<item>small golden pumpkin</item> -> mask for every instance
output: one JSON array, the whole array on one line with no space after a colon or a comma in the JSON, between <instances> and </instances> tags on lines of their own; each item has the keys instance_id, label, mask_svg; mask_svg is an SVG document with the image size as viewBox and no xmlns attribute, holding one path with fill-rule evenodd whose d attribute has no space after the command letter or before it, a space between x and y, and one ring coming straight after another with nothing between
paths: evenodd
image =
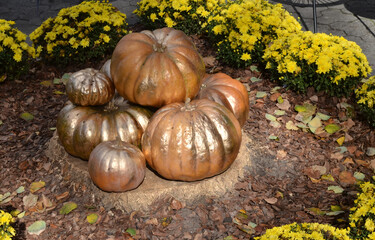
<instances>
[{"instance_id":1,"label":"small golden pumpkin","mask_svg":"<svg viewBox=\"0 0 375 240\"><path fill-rule=\"evenodd\" d=\"M145 106L160 107L167 104L175 102L184 102L186 98L191 98L195 97L199 90L200 85L205 72L205 66L201 56L188 36L181 31L170 28L164 28L151 31L146 30L141 32L128 34L121 39L117 45L112 55L111 61L110 72L116 88L120 95L132 102Z\"/></svg>"},{"instance_id":2,"label":"small golden pumpkin","mask_svg":"<svg viewBox=\"0 0 375 240\"><path fill-rule=\"evenodd\" d=\"M109 141L103 142L96 146L90 155L88 163L88 171L92 180L101 190L109 192L123 192L137 188L142 182L145 176L146 162L143 154L140 149L133 145L122 141L114 140L116 141Z\"/></svg>"},{"instance_id":3,"label":"small golden pumpkin","mask_svg":"<svg viewBox=\"0 0 375 240\"><path fill-rule=\"evenodd\" d=\"M102 105L108 103L113 97L115 92L115 88L113 83L111 79L103 73L98 70L91 68L87 68L72 74L66 84L66 91L69 99L73 104L81 106L87 106Z\"/></svg>"},{"instance_id":4,"label":"small golden pumpkin","mask_svg":"<svg viewBox=\"0 0 375 240\"><path fill-rule=\"evenodd\" d=\"M142 138L142 150L149 166L165 178L174 180L193 181L210 177L224 172L234 161L239 151L241 140L241 128L238 121L231 111L222 105L206 99L201 99L190 102L182 103L173 103L160 108L151 119L146 129Z\"/></svg>"},{"instance_id":5,"label":"small golden pumpkin","mask_svg":"<svg viewBox=\"0 0 375 240\"><path fill-rule=\"evenodd\" d=\"M249 114L249 99L247 90L244 85L240 82L223 73L210 74L212 75L207 74L204 79L200 90L196 98L201 99L205 98L216 102L223 105L233 112L236 117L239 121L241 126L245 124L248 118Z\"/></svg>"},{"instance_id":6,"label":"small golden pumpkin","mask_svg":"<svg viewBox=\"0 0 375 240\"><path fill-rule=\"evenodd\" d=\"M139 146L141 141L142 134L146 128L152 113L151 111L140 106L133 105L126 102L119 102L111 101L109 104L101 106L88 106L86 107L74 105L70 103L65 106L59 113L56 126L58 135L61 142L67 152L72 155L87 160L92 150L101 142L119 139Z\"/></svg>"}]
</instances>

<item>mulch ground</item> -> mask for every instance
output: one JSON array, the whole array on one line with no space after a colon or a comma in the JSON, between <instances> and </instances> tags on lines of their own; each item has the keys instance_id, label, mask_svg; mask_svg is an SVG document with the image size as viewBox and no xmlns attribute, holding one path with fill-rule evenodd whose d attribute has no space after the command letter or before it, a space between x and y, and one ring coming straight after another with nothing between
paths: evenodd
<instances>
[{"instance_id":1,"label":"mulch ground","mask_svg":"<svg viewBox=\"0 0 375 240\"><path fill-rule=\"evenodd\" d=\"M0 177L0 194L13 193L8 201L3 201L0 205L0 209L10 211L16 209L25 212L25 216L17 220L15 226L17 233L16 239L215 239L248 239L263 234L267 228L295 222L311 222L328 223L338 227L346 227L349 210L352 206L357 192L355 173L363 173L367 181L374 173L374 160L366 154L366 149L375 145L374 131L344 107L344 102L355 105L344 98L339 99L309 90L306 94L300 94L281 88L275 92L276 83L268 79L267 75L250 69L233 69L214 60L214 53L204 40L196 36L191 36L207 63L207 72L212 73L220 71L240 80L249 89L250 116L244 127L244 132L257 143L254 147L262 160L249 170L249 174L238 182L235 191L228 192L225 196L206 198L194 203L184 203L167 196L154 204L152 211L125 213L115 209L106 209L95 201L95 197L83 186L63 178L62 167L45 156L46 144L54 133L57 115L67 100L64 84L53 84L54 78L61 78L64 73L77 71L85 67L100 68L104 61L60 69L39 63L34 65L27 76L15 81L6 81L0 84ZM305 101L317 106L317 111L332 116L326 123L336 123L343 128L334 134L314 134L305 130L287 130L286 123L295 120L297 113L294 109L294 105L302 105ZM271 126L265 115L279 109L276 98L280 96L289 103L282 106L285 114L277 118L280 127ZM39 235L32 235L27 232L26 228L37 220L44 220L47 224L47 229ZM46 186L32 194L38 197L37 202L28 206L31 202L24 199L30 194L30 183L44 181ZM58 213L64 202L76 202L79 207L66 216ZM100 219L94 224L89 224L86 220L86 216L91 213L97 213ZM32 113L34 119L27 121L19 116L25 112ZM331 186L340 186L344 191L339 194L327 189ZM336 140L345 135L342 149ZM332 211L331 206L339 206L343 212ZM25 187L25 191L18 194L14 192L21 186ZM266 92L265 96L259 98L258 92ZM253 82L253 76L262 80ZM132 230L136 230L136 234L132 236Z\"/></svg>"}]
</instances>

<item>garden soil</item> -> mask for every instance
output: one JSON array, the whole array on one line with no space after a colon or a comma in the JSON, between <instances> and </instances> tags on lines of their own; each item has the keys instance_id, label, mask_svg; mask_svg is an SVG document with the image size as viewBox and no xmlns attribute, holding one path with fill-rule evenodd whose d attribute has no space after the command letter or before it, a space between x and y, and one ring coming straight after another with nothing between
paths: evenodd
<instances>
[{"instance_id":1,"label":"garden soil","mask_svg":"<svg viewBox=\"0 0 375 240\"><path fill-rule=\"evenodd\" d=\"M276 91L277 84L263 71L259 71L254 67L243 69L233 69L215 60L215 54L205 40L197 36L191 36L205 60L208 73L223 72L242 82L249 90L250 116L242 131L251 143L246 146L252 165L237 179L238 174L227 174L226 178L232 178L233 184L225 193L205 195L192 201L163 194L145 210L141 208L123 209L108 206L95 196L95 191L85 181L76 181L69 166L47 156L46 152L54 135L57 115L67 101L64 85L58 83L64 73L71 73L86 67L100 68L106 59L77 66L59 68L38 63L33 64L28 75L19 80L0 82L0 194L10 193L9 197L1 202L0 209L10 211L17 209L26 214L15 222L17 234L16 239L202 239L248 239L262 234L269 228L295 222L311 222L328 223L338 227L346 227L348 214L357 193L356 176L362 176L367 181L374 173L375 159L366 154L367 147L375 147L375 134L346 104L356 105L347 99L330 97L311 89L305 94L299 94L281 87ZM296 122L297 113L293 108L306 102L316 106L318 111L332 117L323 124L336 123L343 128L334 134L314 133L298 128L285 127L289 121ZM30 234L26 228L39 219L46 222L47 229L38 234ZM65 215L59 212L66 202L77 203L77 208ZM285 111L277 117L278 125L265 118L267 114L275 115L275 110ZM94 213L100 217L92 224L87 221L87 216ZM34 119L24 120L20 115L26 112L30 113ZM41 181L46 185L35 188L33 183ZM344 136L346 140L340 145L336 140ZM285 102L281 103L276 102L280 95ZM342 188L342 193L330 190ZM331 210L338 208L333 206L340 206L340 212ZM88 173L73 172L84 175Z\"/></svg>"}]
</instances>

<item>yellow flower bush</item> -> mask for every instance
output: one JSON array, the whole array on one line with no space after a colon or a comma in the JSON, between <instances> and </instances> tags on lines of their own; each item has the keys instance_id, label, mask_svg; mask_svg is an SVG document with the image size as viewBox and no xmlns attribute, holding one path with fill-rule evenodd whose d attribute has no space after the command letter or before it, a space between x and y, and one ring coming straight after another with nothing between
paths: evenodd
<instances>
[{"instance_id":1,"label":"yellow flower bush","mask_svg":"<svg viewBox=\"0 0 375 240\"><path fill-rule=\"evenodd\" d=\"M313 33L309 31L301 31L296 33L284 35L274 41L266 49L263 57L267 64L266 68L271 70L274 76L289 87L295 90L304 92L307 88L312 86L318 91L324 91L332 95L340 96L352 94L355 88L359 83L362 78L367 76L372 71L366 57L362 52L361 48L354 42L346 40L345 38L321 33Z\"/></svg>"},{"instance_id":2,"label":"yellow flower bush","mask_svg":"<svg viewBox=\"0 0 375 240\"><path fill-rule=\"evenodd\" d=\"M206 28L211 40L215 41L218 49L218 57L231 66L241 67L250 65L254 62L262 61L262 57L265 47L272 41L287 33L293 33L301 31L301 26L296 19L289 14L280 4L272 4L265 0L241 0L237 1L228 1L228 4L222 7L222 10L217 12L208 17L207 24L201 26Z\"/></svg>"},{"instance_id":3,"label":"yellow flower bush","mask_svg":"<svg viewBox=\"0 0 375 240\"><path fill-rule=\"evenodd\" d=\"M362 114L365 119L369 123L371 127L375 128L375 110L374 106L375 102L375 76L373 76L368 79L363 80L363 83L361 87L360 87L355 91L358 105L360 110Z\"/></svg>"},{"instance_id":4,"label":"yellow flower bush","mask_svg":"<svg viewBox=\"0 0 375 240\"><path fill-rule=\"evenodd\" d=\"M312 223L302 223L300 224L296 223L292 223L292 224L280 226L281 227L275 227L271 229L268 229L264 235L254 238L257 240L276 240L281 239L285 240L289 239L294 240L350 240L348 233L349 233L349 229L339 229L332 226L326 224Z\"/></svg>"},{"instance_id":5,"label":"yellow flower bush","mask_svg":"<svg viewBox=\"0 0 375 240\"><path fill-rule=\"evenodd\" d=\"M14 237L16 233L15 230L10 224L13 223L13 219L12 215L8 213L1 210L0 211L0 239L3 240L11 240L13 236Z\"/></svg>"},{"instance_id":6,"label":"yellow flower bush","mask_svg":"<svg viewBox=\"0 0 375 240\"><path fill-rule=\"evenodd\" d=\"M351 213L349 217L350 225L350 235L352 239L375 240L375 184L372 182L365 182L360 185L361 191L358 197L355 201L355 206L351 209ZM375 180L375 177L372 178Z\"/></svg>"},{"instance_id":7,"label":"yellow flower bush","mask_svg":"<svg viewBox=\"0 0 375 240\"><path fill-rule=\"evenodd\" d=\"M220 11L221 7L225 2L225 0L141 0L138 4L138 8L133 12L138 15L143 23L148 27L153 29L165 27L172 27L183 31L187 34L191 34L200 33L202 28L201 26L205 23L210 14Z\"/></svg>"},{"instance_id":8,"label":"yellow flower bush","mask_svg":"<svg viewBox=\"0 0 375 240\"><path fill-rule=\"evenodd\" d=\"M47 19L40 27L30 34L30 38L35 48L38 55L43 59L50 62L65 65L69 63L84 62L90 59L102 58L103 56L112 52L118 42L127 32L126 15L120 12L107 1L85 1L80 4L67 8L61 9L56 17Z\"/></svg>"},{"instance_id":9,"label":"yellow flower bush","mask_svg":"<svg viewBox=\"0 0 375 240\"><path fill-rule=\"evenodd\" d=\"M4 81L6 78L11 79L17 78L22 74L28 71L29 67L29 60L35 56L35 49L29 46L26 42L27 35L23 33L16 28L12 26L16 23L13 21L8 21L0 18L0 82Z\"/></svg>"}]
</instances>

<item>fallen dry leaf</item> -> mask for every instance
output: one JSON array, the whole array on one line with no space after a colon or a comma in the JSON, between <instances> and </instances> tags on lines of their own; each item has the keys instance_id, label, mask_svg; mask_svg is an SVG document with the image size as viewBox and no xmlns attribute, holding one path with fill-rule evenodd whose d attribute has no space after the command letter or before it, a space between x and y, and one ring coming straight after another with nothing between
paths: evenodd
<instances>
[{"instance_id":1,"label":"fallen dry leaf","mask_svg":"<svg viewBox=\"0 0 375 240\"><path fill-rule=\"evenodd\" d=\"M354 184L356 183L356 179L351 172L345 171L344 171L339 174L339 180L341 184L344 184L349 185Z\"/></svg>"},{"instance_id":2,"label":"fallen dry leaf","mask_svg":"<svg viewBox=\"0 0 375 240\"><path fill-rule=\"evenodd\" d=\"M272 198L267 198L263 199L268 203L271 204L274 204L279 200L275 197L270 197Z\"/></svg>"}]
</instances>

